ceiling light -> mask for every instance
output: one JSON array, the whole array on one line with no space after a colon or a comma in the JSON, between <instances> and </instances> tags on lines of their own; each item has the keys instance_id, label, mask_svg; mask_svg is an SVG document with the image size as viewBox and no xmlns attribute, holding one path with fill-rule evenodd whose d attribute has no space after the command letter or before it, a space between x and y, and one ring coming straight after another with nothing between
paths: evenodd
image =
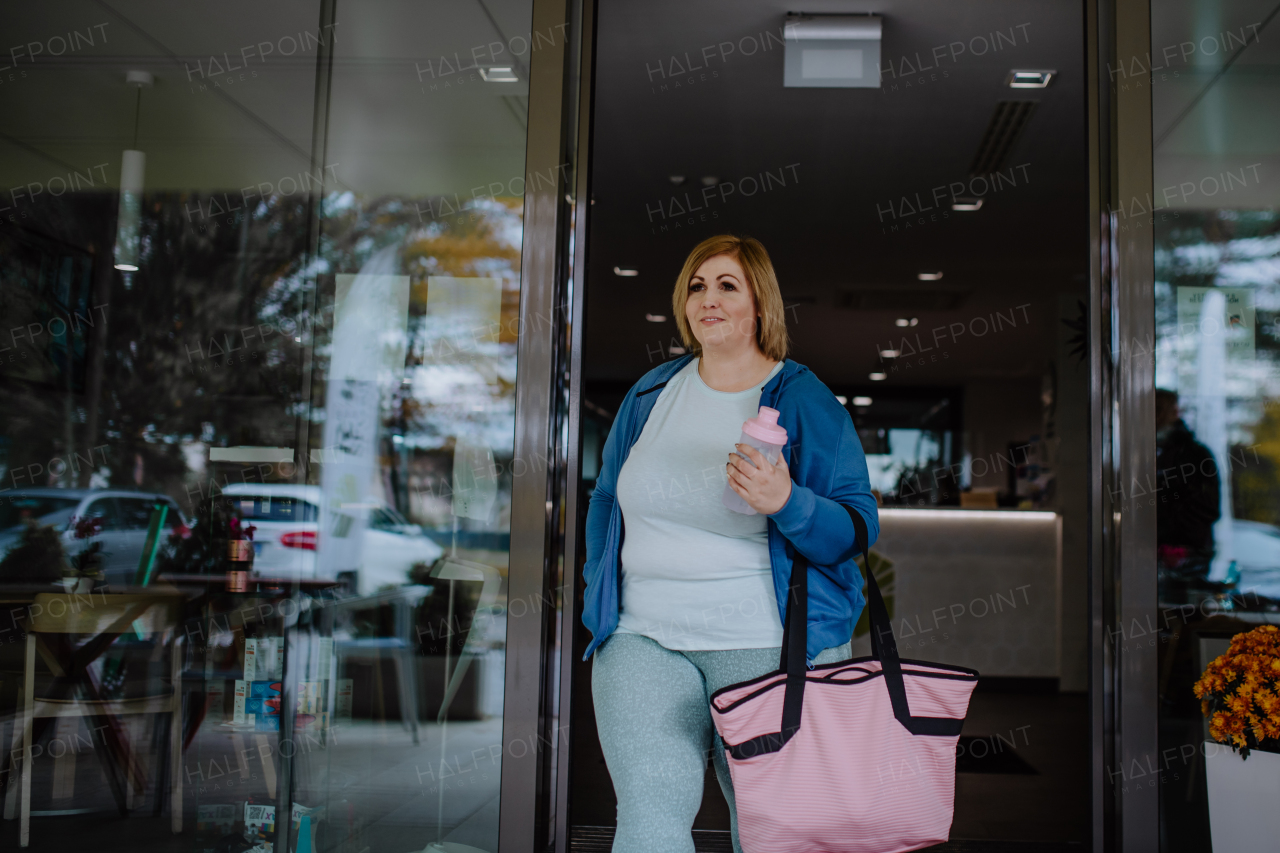
<instances>
[{"instance_id":1,"label":"ceiling light","mask_svg":"<svg viewBox=\"0 0 1280 853\"><path fill-rule=\"evenodd\" d=\"M666 321L666 315L646 313L645 317L648 322L661 323Z\"/></svg>"},{"instance_id":2,"label":"ceiling light","mask_svg":"<svg viewBox=\"0 0 1280 853\"><path fill-rule=\"evenodd\" d=\"M638 269L632 268L624 268L616 266L612 269L615 275L623 277L634 277L639 275Z\"/></svg>"},{"instance_id":3,"label":"ceiling light","mask_svg":"<svg viewBox=\"0 0 1280 853\"><path fill-rule=\"evenodd\" d=\"M933 272L919 272L917 276L918 280L925 281L935 281L943 279L943 273L940 271L935 271Z\"/></svg>"},{"instance_id":4,"label":"ceiling light","mask_svg":"<svg viewBox=\"0 0 1280 853\"><path fill-rule=\"evenodd\" d=\"M887 378L885 373L879 372L874 372L869 374L869 379L872 381L882 381Z\"/></svg>"},{"instance_id":5,"label":"ceiling light","mask_svg":"<svg viewBox=\"0 0 1280 853\"><path fill-rule=\"evenodd\" d=\"M716 176L703 176L700 180L703 185L708 187L716 185L719 181L719 178Z\"/></svg>"},{"instance_id":6,"label":"ceiling light","mask_svg":"<svg viewBox=\"0 0 1280 853\"><path fill-rule=\"evenodd\" d=\"M867 396L857 396L853 398L854 406L868 406L872 405L873 399Z\"/></svg>"},{"instance_id":7,"label":"ceiling light","mask_svg":"<svg viewBox=\"0 0 1280 853\"><path fill-rule=\"evenodd\" d=\"M910 327L918 324L918 318L899 318L895 320L895 325L899 327Z\"/></svg>"},{"instance_id":8,"label":"ceiling light","mask_svg":"<svg viewBox=\"0 0 1280 853\"><path fill-rule=\"evenodd\" d=\"M136 88L133 147L122 152L120 187L118 205L116 239L113 250L115 268L125 272L138 272L141 229L141 200L144 189L145 165L146 157L138 142L140 122L141 90L154 85L154 77L150 72L139 70L126 71L125 83Z\"/></svg>"},{"instance_id":9,"label":"ceiling light","mask_svg":"<svg viewBox=\"0 0 1280 853\"><path fill-rule=\"evenodd\" d=\"M882 358L896 358L900 355L900 351L895 349L886 349L880 351L879 354Z\"/></svg>"},{"instance_id":10,"label":"ceiling light","mask_svg":"<svg viewBox=\"0 0 1280 853\"><path fill-rule=\"evenodd\" d=\"M672 175L668 177L672 184L678 186L682 185L686 180L685 176L681 175Z\"/></svg>"},{"instance_id":11,"label":"ceiling light","mask_svg":"<svg viewBox=\"0 0 1280 853\"><path fill-rule=\"evenodd\" d=\"M881 56L882 18L876 15L860 14L793 14L787 16L784 26L784 87L880 88L881 82L880 60Z\"/></svg>"},{"instance_id":12,"label":"ceiling light","mask_svg":"<svg viewBox=\"0 0 1280 853\"><path fill-rule=\"evenodd\" d=\"M1006 85L1011 88L1020 89L1042 89L1047 87L1056 73L1052 70L1012 70L1006 80Z\"/></svg>"},{"instance_id":13,"label":"ceiling light","mask_svg":"<svg viewBox=\"0 0 1280 853\"><path fill-rule=\"evenodd\" d=\"M847 404L848 400L847 396L837 395L836 396L837 401L842 405Z\"/></svg>"},{"instance_id":14,"label":"ceiling light","mask_svg":"<svg viewBox=\"0 0 1280 853\"><path fill-rule=\"evenodd\" d=\"M494 67L482 68L479 69L482 79L488 82L494 82L505 83L518 82L519 79L511 66L495 66Z\"/></svg>"},{"instance_id":15,"label":"ceiling light","mask_svg":"<svg viewBox=\"0 0 1280 853\"><path fill-rule=\"evenodd\" d=\"M965 198L955 197L951 206L952 210L970 212L979 210L983 204L983 198Z\"/></svg>"}]
</instances>

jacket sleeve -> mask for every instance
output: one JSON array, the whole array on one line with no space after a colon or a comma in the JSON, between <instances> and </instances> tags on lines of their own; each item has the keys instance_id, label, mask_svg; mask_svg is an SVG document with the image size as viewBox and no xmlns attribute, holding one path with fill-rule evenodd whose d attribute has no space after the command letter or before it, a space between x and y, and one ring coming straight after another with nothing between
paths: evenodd
<instances>
[{"instance_id":1,"label":"jacket sleeve","mask_svg":"<svg viewBox=\"0 0 1280 853\"><path fill-rule=\"evenodd\" d=\"M877 540L879 531L877 504L871 491L865 455L851 419L841 410L841 417L834 422L839 431L833 456L823 453L823 467L829 466L830 478L824 494L793 480L791 495L785 505L771 516L781 533L818 569L846 588L855 583L853 573L858 571L852 560L856 551L854 526L842 504L848 504L865 519L868 530L868 548Z\"/></svg>"},{"instance_id":2,"label":"jacket sleeve","mask_svg":"<svg viewBox=\"0 0 1280 853\"><path fill-rule=\"evenodd\" d=\"M593 582L598 569L616 497L616 482L624 454L621 433L632 414L635 391L634 386L626 396L616 416L603 448L601 466L588 506L585 531L586 549L584 568L584 578L588 584Z\"/></svg>"}]
</instances>

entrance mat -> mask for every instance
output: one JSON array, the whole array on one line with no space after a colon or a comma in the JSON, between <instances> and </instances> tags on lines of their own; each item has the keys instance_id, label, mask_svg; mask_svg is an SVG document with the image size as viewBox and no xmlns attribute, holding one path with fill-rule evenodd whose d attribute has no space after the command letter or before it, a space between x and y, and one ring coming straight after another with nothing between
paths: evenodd
<instances>
[{"instance_id":1,"label":"entrance mat","mask_svg":"<svg viewBox=\"0 0 1280 853\"><path fill-rule=\"evenodd\" d=\"M1085 853L1084 845L1074 842L993 841L979 840L956 840L924 849L921 853ZM570 846L571 853L610 853L615 828L600 826L576 826L571 829ZM731 832L720 830L696 830L692 832L696 853L732 853Z\"/></svg>"},{"instance_id":2,"label":"entrance mat","mask_svg":"<svg viewBox=\"0 0 1280 853\"><path fill-rule=\"evenodd\" d=\"M1016 748L1003 739L994 737L965 736L961 735L957 749L956 773L975 773L1029 775L1038 775L1036 770L1015 752Z\"/></svg>"}]
</instances>

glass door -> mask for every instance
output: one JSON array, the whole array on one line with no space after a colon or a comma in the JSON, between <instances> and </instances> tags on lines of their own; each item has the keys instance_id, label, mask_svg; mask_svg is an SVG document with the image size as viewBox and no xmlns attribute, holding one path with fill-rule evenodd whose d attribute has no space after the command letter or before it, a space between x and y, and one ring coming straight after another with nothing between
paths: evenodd
<instances>
[{"instance_id":1,"label":"glass door","mask_svg":"<svg viewBox=\"0 0 1280 853\"><path fill-rule=\"evenodd\" d=\"M24 714L18 679L2 676L4 842L67 850L105 817L178 833L181 849L371 853L413 850L497 851L501 768L515 435L530 62L564 32L533 33L531 1L424 4L309 0L196 8L123 0L9 8L1 17L17 52L0 64L1 151L0 298L0 587L17 612L6 629L22 631L42 594L176 598L174 620L102 637L75 685L38 655L33 671L35 706L58 689L92 701L109 728ZM22 643L0 645L4 671L23 671ZM106 498L123 514L119 525L94 525ZM176 692L181 709L133 702ZM76 635L66 653L95 640Z\"/></svg>"},{"instance_id":2,"label":"glass door","mask_svg":"<svg viewBox=\"0 0 1280 853\"><path fill-rule=\"evenodd\" d=\"M1146 499L1155 508L1159 589L1159 773L1126 774L1125 787L1159 783L1162 851L1248 848L1275 837L1275 816L1252 805L1250 775L1280 766L1280 711L1275 706L1276 677L1268 665L1280 652L1280 492L1280 461L1274 440L1280 419L1280 234L1280 88L1274 72L1280 53L1272 42L1274 6L1247 2L1153 4L1150 68L1130 69L1127 82L1135 86L1151 75L1154 191L1150 214L1127 216L1126 226L1154 228L1156 487ZM1252 654L1262 667L1256 679L1248 674Z\"/></svg>"}]
</instances>

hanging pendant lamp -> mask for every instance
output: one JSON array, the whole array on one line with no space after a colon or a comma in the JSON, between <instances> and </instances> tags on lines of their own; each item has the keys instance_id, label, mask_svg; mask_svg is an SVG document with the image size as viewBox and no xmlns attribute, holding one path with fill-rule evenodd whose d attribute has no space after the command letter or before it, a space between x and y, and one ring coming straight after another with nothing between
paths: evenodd
<instances>
[{"instance_id":1,"label":"hanging pendant lamp","mask_svg":"<svg viewBox=\"0 0 1280 853\"><path fill-rule=\"evenodd\" d=\"M153 75L146 71L132 70L126 73L126 83L136 88L134 141L131 149L124 150L122 156L117 232L114 250L115 268L125 272L136 272L139 267L138 261L140 238L141 202L145 173L145 153L138 149L138 137L142 88L153 86L154 80Z\"/></svg>"}]
</instances>

